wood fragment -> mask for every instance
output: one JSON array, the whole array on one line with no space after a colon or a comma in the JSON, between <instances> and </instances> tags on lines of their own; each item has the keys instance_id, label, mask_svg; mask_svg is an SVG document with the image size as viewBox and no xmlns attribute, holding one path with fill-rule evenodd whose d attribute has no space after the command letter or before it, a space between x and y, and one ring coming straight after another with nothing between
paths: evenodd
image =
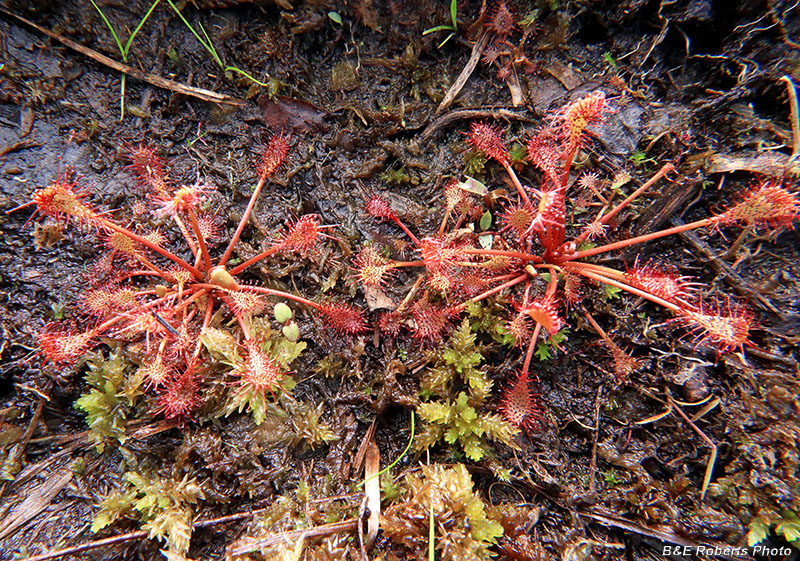
<instances>
[{"instance_id":1,"label":"wood fragment","mask_svg":"<svg viewBox=\"0 0 800 561\"><path fill-rule=\"evenodd\" d=\"M366 506L369 511L368 526L367 536L365 541L365 545L367 549L372 545L377 536L379 528L380 508L380 479L378 475L380 468L380 453L377 445L372 439L367 449L364 474L365 476L365 488Z\"/></svg>"},{"instance_id":2,"label":"wood fragment","mask_svg":"<svg viewBox=\"0 0 800 561\"><path fill-rule=\"evenodd\" d=\"M438 106L435 115L438 115L449 107L463 88L473 72L482 55L488 41L488 34L484 33L474 45L471 55L467 63Z\"/></svg>"},{"instance_id":3,"label":"wood fragment","mask_svg":"<svg viewBox=\"0 0 800 561\"><path fill-rule=\"evenodd\" d=\"M441 128L453 122L462 120L475 119L491 119L495 120L502 119L526 122L534 122L531 118L521 114L505 109L476 109L456 110L443 115L432 122L425 128L420 138L420 143L424 144L431 140L435 133Z\"/></svg>"},{"instance_id":4,"label":"wood fragment","mask_svg":"<svg viewBox=\"0 0 800 561\"><path fill-rule=\"evenodd\" d=\"M584 81L580 75L570 66L558 60L553 60L547 66L543 67L546 72L555 78L568 90L572 90L584 83Z\"/></svg>"},{"instance_id":5,"label":"wood fragment","mask_svg":"<svg viewBox=\"0 0 800 561\"><path fill-rule=\"evenodd\" d=\"M17 444L11 448L5 463L14 472L10 475L14 475L20 469L25 450L38 424L42 413L45 399L40 397L37 406L26 430ZM12 466L18 466L16 469Z\"/></svg>"},{"instance_id":6,"label":"wood fragment","mask_svg":"<svg viewBox=\"0 0 800 561\"><path fill-rule=\"evenodd\" d=\"M44 483L30 493L20 504L16 505L0 523L0 541L12 535L28 522L32 520L48 506L58 493L67 485L74 475L70 468L64 468L58 471L50 473Z\"/></svg>"},{"instance_id":7,"label":"wood fragment","mask_svg":"<svg viewBox=\"0 0 800 561\"><path fill-rule=\"evenodd\" d=\"M147 531L136 531L100 539L41 554L20 559L17 561L47 561L47 560L71 555L92 549L125 542L130 540L146 538L149 532ZM197 522L192 525L194 529L202 528L250 518L269 509L269 507L262 509L222 516L217 518Z\"/></svg>"},{"instance_id":8,"label":"wood fragment","mask_svg":"<svg viewBox=\"0 0 800 561\"><path fill-rule=\"evenodd\" d=\"M28 141L22 141L0 148L0 159L7 154L28 148L41 146L41 143Z\"/></svg>"},{"instance_id":9,"label":"wood fragment","mask_svg":"<svg viewBox=\"0 0 800 561\"><path fill-rule=\"evenodd\" d=\"M299 539L311 539L341 533L357 531L358 518L352 518L340 522L332 523L306 529L281 532L274 533L264 538L244 538L228 547L226 553L226 559L231 559L236 556L247 554L264 548L282 543L290 543Z\"/></svg>"},{"instance_id":10,"label":"wood fragment","mask_svg":"<svg viewBox=\"0 0 800 561\"><path fill-rule=\"evenodd\" d=\"M515 107L519 107L523 105L524 101L524 95L516 72L514 72L505 81L511 95L512 101L512 105Z\"/></svg>"},{"instance_id":11,"label":"wood fragment","mask_svg":"<svg viewBox=\"0 0 800 561\"><path fill-rule=\"evenodd\" d=\"M800 175L800 161L793 159L785 154L777 152L767 153L748 153L739 154L710 154L703 161L704 171L709 174L716 173L727 173L737 171L747 171L772 177L795 176Z\"/></svg>"}]
</instances>

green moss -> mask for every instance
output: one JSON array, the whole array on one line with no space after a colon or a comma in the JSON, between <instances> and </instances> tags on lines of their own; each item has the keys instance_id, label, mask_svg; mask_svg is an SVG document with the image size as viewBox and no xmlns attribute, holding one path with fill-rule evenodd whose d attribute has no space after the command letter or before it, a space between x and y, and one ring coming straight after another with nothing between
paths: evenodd
<instances>
[{"instance_id":1,"label":"green moss","mask_svg":"<svg viewBox=\"0 0 800 561\"><path fill-rule=\"evenodd\" d=\"M408 473L406 477L405 492L402 502L393 505L386 510L381 526L389 539L408 548L414 552L427 550L429 535L429 517L432 509L434 522L434 547L437 552L436 558L445 561L487 561L495 556L489 549L503 534L503 525L488 516L485 504L474 491L471 476L463 464L457 464L450 468L439 465L422 466L419 473Z\"/></svg>"},{"instance_id":2,"label":"green moss","mask_svg":"<svg viewBox=\"0 0 800 561\"><path fill-rule=\"evenodd\" d=\"M487 161L488 161L485 155L480 151L474 150L470 150L464 153L464 161L465 165L463 175L474 177L480 177L484 172Z\"/></svg>"},{"instance_id":3,"label":"green moss","mask_svg":"<svg viewBox=\"0 0 800 561\"><path fill-rule=\"evenodd\" d=\"M313 405L287 398L267 405L263 422L259 426L257 437L261 444L269 447L276 444L282 446L302 446L312 448L335 441L339 438L321 418L324 412L324 403Z\"/></svg>"},{"instance_id":4,"label":"green moss","mask_svg":"<svg viewBox=\"0 0 800 561\"><path fill-rule=\"evenodd\" d=\"M420 383L422 395L444 397L452 395L454 380L459 379L469 387L471 402L481 406L491 391L492 383L484 371L478 368L483 359L480 348L476 344L476 335L472 332L469 320L465 318L459 328L453 333L447 347L441 351L429 353L429 358L435 365L424 373Z\"/></svg>"},{"instance_id":5,"label":"green moss","mask_svg":"<svg viewBox=\"0 0 800 561\"><path fill-rule=\"evenodd\" d=\"M379 178L387 184L396 186L410 183L412 179L410 175L406 171L404 167L401 165L399 166L390 166L380 174Z\"/></svg>"},{"instance_id":6,"label":"green moss","mask_svg":"<svg viewBox=\"0 0 800 561\"><path fill-rule=\"evenodd\" d=\"M465 318L452 335L448 344L443 350L431 352L428 356L433 365L423 374L420 392L423 398L437 397L437 400L419 404L417 412L426 425L415 440L415 450L421 451L442 440L449 444L458 444L468 458L474 461L481 459L490 451L486 439L495 440L511 446L511 439L519 431L497 415L480 411L491 392L492 384L485 371L479 368L483 357L476 343L476 334L472 332L469 319Z\"/></svg>"},{"instance_id":7,"label":"green moss","mask_svg":"<svg viewBox=\"0 0 800 561\"><path fill-rule=\"evenodd\" d=\"M129 470L123 477L126 484L125 488L114 491L101 501L100 510L94 518L91 528L92 532L97 532L124 516L133 516L144 522L143 529L148 531L149 538L158 538L166 543L170 553L182 555L188 551L192 530L193 506L205 498L203 491L196 481L185 476L180 480L165 478Z\"/></svg>"},{"instance_id":8,"label":"green moss","mask_svg":"<svg viewBox=\"0 0 800 561\"><path fill-rule=\"evenodd\" d=\"M499 415L486 413L480 414L468 404L468 395L462 391L454 401L423 403L418 408L418 415L428 424L415 441L415 445L419 451L443 439L449 444L458 443L469 460L479 461L486 455L488 448L484 437L511 445L511 439L519 432L515 427L502 419Z\"/></svg>"},{"instance_id":9,"label":"green moss","mask_svg":"<svg viewBox=\"0 0 800 561\"><path fill-rule=\"evenodd\" d=\"M466 311L469 317L472 330L476 332L486 333L496 342L511 347L514 343L514 338L508 332L506 328L507 323L505 318L508 312L508 303L498 299L493 299L480 302L468 302L466 306Z\"/></svg>"},{"instance_id":10,"label":"green moss","mask_svg":"<svg viewBox=\"0 0 800 561\"><path fill-rule=\"evenodd\" d=\"M101 353L89 359L86 380L91 390L76 401L75 407L87 413L87 422L89 426L89 440L94 444L97 451L101 454L112 440L124 445L126 438L125 421L137 399L142 393L141 382L138 377L131 374L133 365L118 351L111 354L107 359Z\"/></svg>"}]
</instances>

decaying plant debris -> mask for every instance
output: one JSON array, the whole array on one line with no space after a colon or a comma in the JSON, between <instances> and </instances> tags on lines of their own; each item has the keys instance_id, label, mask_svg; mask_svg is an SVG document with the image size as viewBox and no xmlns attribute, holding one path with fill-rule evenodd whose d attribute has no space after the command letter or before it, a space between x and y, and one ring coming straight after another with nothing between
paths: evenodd
<instances>
[{"instance_id":1,"label":"decaying plant debris","mask_svg":"<svg viewBox=\"0 0 800 561\"><path fill-rule=\"evenodd\" d=\"M796 102L798 11L791 3L629 2L453 2L418 0L388 2L96 2L2 2L0 187L2 214L0 468L0 558L385 559L518 559L661 558L664 545L792 547L800 538L797 328L800 314L796 176L800 139Z\"/></svg>"}]
</instances>

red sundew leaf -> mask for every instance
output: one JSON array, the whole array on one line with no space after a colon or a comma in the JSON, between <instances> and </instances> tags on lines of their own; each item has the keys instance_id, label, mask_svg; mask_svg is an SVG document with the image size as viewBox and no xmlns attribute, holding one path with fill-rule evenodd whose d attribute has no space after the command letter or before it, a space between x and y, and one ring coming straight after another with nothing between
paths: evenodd
<instances>
[{"instance_id":1,"label":"red sundew leaf","mask_svg":"<svg viewBox=\"0 0 800 561\"><path fill-rule=\"evenodd\" d=\"M694 341L695 347L706 345L716 348L719 355L734 349L743 349L745 345L751 344L749 340L749 332L753 324L752 314L744 307L729 300L724 305L717 302L710 304L700 302L696 309L682 309L674 321L686 327L695 336Z\"/></svg>"},{"instance_id":2,"label":"red sundew leaf","mask_svg":"<svg viewBox=\"0 0 800 561\"><path fill-rule=\"evenodd\" d=\"M742 201L715 217L716 221L723 224L739 224L746 227L750 226L774 229L780 226L793 227L793 223L800 215L800 202L797 195L784 188L771 179L767 179L747 193Z\"/></svg>"},{"instance_id":3,"label":"red sundew leaf","mask_svg":"<svg viewBox=\"0 0 800 561\"><path fill-rule=\"evenodd\" d=\"M510 423L528 432L538 429L542 424L544 417L538 394L531 390L528 371L519 372L516 380L511 385L504 387L498 408L504 419Z\"/></svg>"},{"instance_id":4,"label":"red sundew leaf","mask_svg":"<svg viewBox=\"0 0 800 561\"><path fill-rule=\"evenodd\" d=\"M364 316L363 311L353 306L341 303L328 302L319 305L318 311L322 314L327 326L347 335L353 335L362 333L368 330Z\"/></svg>"},{"instance_id":5,"label":"red sundew leaf","mask_svg":"<svg viewBox=\"0 0 800 561\"><path fill-rule=\"evenodd\" d=\"M89 351L94 344L93 338L95 334L92 330L86 331L73 331L65 328L59 324L49 323L37 335L39 346L44 356L54 364L65 364L72 363Z\"/></svg>"},{"instance_id":6,"label":"red sundew leaf","mask_svg":"<svg viewBox=\"0 0 800 561\"><path fill-rule=\"evenodd\" d=\"M508 165L510 162L510 156L508 151L502 141L500 128L483 122L472 122L470 131L467 135L467 142L475 148L485 153L487 156L492 158L502 165Z\"/></svg>"}]
</instances>

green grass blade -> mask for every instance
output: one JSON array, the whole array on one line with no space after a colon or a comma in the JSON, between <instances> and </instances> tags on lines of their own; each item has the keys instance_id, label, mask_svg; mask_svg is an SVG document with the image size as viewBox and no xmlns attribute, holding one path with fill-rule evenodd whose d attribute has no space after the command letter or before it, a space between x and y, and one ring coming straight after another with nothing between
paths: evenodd
<instances>
[{"instance_id":1,"label":"green grass blade","mask_svg":"<svg viewBox=\"0 0 800 561\"><path fill-rule=\"evenodd\" d=\"M455 36L455 32L451 32L438 46L437 48L440 49L453 37Z\"/></svg>"},{"instance_id":2,"label":"green grass blade","mask_svg":"<svg viewBox=\"0 0 800 561\"><path fill-rule=\"evenodd\" d=\"M230 71L238 73L244 76L251 81L263 87L268 87L269 84L260 81L256 79L248 73L238 68L238 67L229 66L224 68L225 73L226 72Z\"/></svg>"},{"instance_id":3,"label":"green grass blade","mask_svg":"<svg viewBox=\"0 0 800 561\"><path fill-rule=\"evenodd\" d=\"M201 22L198 22L198 26L202 32L206 40L204 44L209 51L218 63L220 67L224 66L210 38L206 32Z\"/></svg>"},{"instance_id":4,"label":"green grass blade","mask_svg":"<svg viewBox=\"0 0 800 561\"><path fill-rule=\"evenodd\" d=\"M433 502L431 502L430 509L429 521L428 552L428 561L435 561L435 540L434 521L434 517Z\"/></svg>"},{"instance_id":5,"label":"green grass blade","mask_svg":"<svg viewBox=\"0 0 800 561\"><path fill-rule=\"evenodd\" d=\"M453 31L457 31L458 27L457 22L457 0L451 0L450 8L452 25L453 27Z\"/></svg>"},{"instance_id":6,"label":"green grass blade","mask_svg":"<svg viewBox=\"0 0 800 561\"><path fill-rule=\"evenodd\" d=\"M223 67L223 64L212 44L210 42L206 42L197 32L175 5L172 0L167 0L167 1L177 15L201 44L213 57L220 67ZM201 31L202 29L202 25L200 25ZM205 34L204 29L203 32Z\"/></svg>"},{"instance_id":7,"label":"green grass blade","mask_svg":"<svg viewBox=\"0 0 800 561\"><path fill-rule=\"evenodd\" d=\"M411 433L409 441L407 445L401 454L390 464L382 470L357 485L357 488L362 486L368 481L376 477L380 476L394 467L408 452L414 440L415 434L415 415L414 411L411 411Z\"/></svg>"},{"instance_id":8,"label":"green grass blade","mask_svg":"<svg viewBox=\"0 0 800 561\"><path fill-rule=\"evenodd\" d=\"M126 78L126 74L122 73L121 77L120 94L120 120L123 121L125 114L125 100Z\"/></svg>"},{"instance_id":9,"label":"green grass blade","mask_svg":"<svg viewBox=\"0 0 800 561\"><path fill-rule=\"evenodd\" d=\"M92 0L90 1L97 11L111 32L113 37L116 42L122 56L124 62L127 62L127 54L120 41L116 32L104 13L98 5Z\"/></svg>"},{"instance_id":10,"label":"green grass blade","mask_svg":"<svg viewBox=\"0 0 800 561\"><path fill-rule=\"evenodd\" d=\"M423 37L424 36L434 32L447 30L448 31L452 31L452 29L450 25L441 25L434 27L426 30L422 32Z\"/></svg>"},{"instance_id":11,"label":"green grass blade","mask_svg":"<svg viewBox=\"0 0 800 561\"><path fill-rule=\"evenodd\" d=\"M133 40L145 23L151 14L160 2L160 0L155 0L155 1L142 19L133 31L130 36L126 43L125 48L123 55L126 58Z\"/></svg>"}]
</instances>

